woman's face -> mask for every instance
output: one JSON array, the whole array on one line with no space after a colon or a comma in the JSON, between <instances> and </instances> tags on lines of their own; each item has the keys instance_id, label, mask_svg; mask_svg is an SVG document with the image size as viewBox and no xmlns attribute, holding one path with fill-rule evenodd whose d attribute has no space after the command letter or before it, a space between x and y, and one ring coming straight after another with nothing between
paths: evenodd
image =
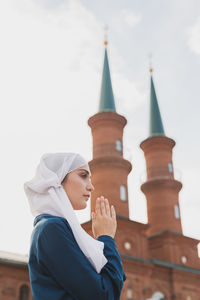
<instances>
[{"instance_id":1,"label":"woman's face","mask_svg":"<svg viewBox=\"0 0 200 300\"><path fill-rule=\"evenodd\" d=\"M68 174L67 175L62 183L61 183L71 203L74 210L78 210L85 209L87 206L87 201L89 200L91 193L94 189L94 188L91 182L91 175L88 164L83 166L73 171Z\"/></svg>"}]
</instances>

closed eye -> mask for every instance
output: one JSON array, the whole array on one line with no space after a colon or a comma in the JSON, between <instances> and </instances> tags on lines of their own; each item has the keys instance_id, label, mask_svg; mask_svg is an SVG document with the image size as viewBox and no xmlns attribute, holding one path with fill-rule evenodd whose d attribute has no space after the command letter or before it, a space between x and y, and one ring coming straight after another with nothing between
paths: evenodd
<instances>
[{"instance_id":1,"label":"closed eye","mask_svg":"<svg viewBox=\"0 0 200 300\"><path fill-rule=\"evenodd\" d=\"M80 175L82 176L81 177L85 178L89 175L85 173Z\"/></svg>"},{"instance_id":2,"label":"closed eye","mask_svg":"<svg viewBox=\"0 0 200 300\"><path fill-rule=\"evenodd\" d=\"M82 177L87 177L87 175L90 179L91 181L91 174L88 170L84 169L79 169L79 171L85 172L80 174L84 174L82 175L84 176ZM79 175L81 176L83 176L81 175Z\"/></svg>"}]
</instances>

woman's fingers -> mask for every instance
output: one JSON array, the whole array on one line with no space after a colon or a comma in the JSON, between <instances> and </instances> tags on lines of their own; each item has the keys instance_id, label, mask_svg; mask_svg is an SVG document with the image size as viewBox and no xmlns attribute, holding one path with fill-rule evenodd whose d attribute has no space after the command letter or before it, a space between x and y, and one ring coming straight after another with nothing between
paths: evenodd
<instances>
[{"instance_id":1,"label":"woman's fingers","mask_svg":"<svg viewBox=\"0 0 200 300\"><path fill-rule=\"evenodd\" d=\"M105 203L106 213L108 216L111 216L110 211L110 207L108 199L105 199Z\"/></svg>"},{"instance_id":2,"label":"woman's fingers","mask_svg":"<svg viewBox=\"0 0 200 300\"><path fill-rule=\"evenodd\" d=\"M114 238L116 231L117 226L116 217L116 213L113 205L110 209L110 206L109 201L102 196L97 198L96 202L95 213L93 211L92 216L92 230L94 238L96 238L101 235L109 235Z\"/></svg>"},{"instance_id":3,"label":"woman's fingers","mask_svg":"<svg viewBox=\"0 0 200 300\"><path fill-rule=\"evenodd\" d=\"M114 206L112 204L111 209L111 216L114 220L116 218L116 214Z\"/></svg>"},{"instance_id":4,"label":"woman's fingers","mask_svg":"<svg viewBox=\"0 0 200 300\"><path fill-rule=\"evenodd\" d=\"M102 196L100 197L98 197L96 201L96 207L95 209L96 215L102 215L100 214L105 215L106 213L104 201L104 197Z\"/></svg>"},{"instance_id":5,"label":"woman's fingers","mask_svg":"<svg viewBox=\"0 0 200 300\"><path fill-rule=\"evenodd\" d=\"M103 196L101 196L101 211L102 215L105 215L106 213L105 202L103 201L105 201Z\"/></svg>"},{"instance_id":6,"label":"woman's fingers","mask_svg":"<svg viewBox=\"0 0 200 300\"><path fill-rule=\"evenodd\" d=\"M101 214L100 202L100 198L97 198L96 202L95 213L97 214Z\"/></svg>"},{"instance_id":7,"label":"woman's fingers","mask_svg":"<svg viewBox=\"0 0 200 300\"><path fill-rule=\"evenodd\" d=\"M96 201L96 206L95 211L96 215L99 214L106 215L110 217L111 216L111 212L112 210L110 209L110 205L108 199L107 199L102 196L100 197L98 197ZM115 210L114 213L112 214L115 214Z\"/></svg>"}]
</instances>

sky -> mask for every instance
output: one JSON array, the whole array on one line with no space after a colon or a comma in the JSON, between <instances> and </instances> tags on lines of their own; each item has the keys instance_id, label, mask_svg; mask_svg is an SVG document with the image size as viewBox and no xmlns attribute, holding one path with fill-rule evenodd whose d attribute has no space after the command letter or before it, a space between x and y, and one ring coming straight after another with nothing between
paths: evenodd
<instances>
[{"instance_id":1,"label":"sky","mask_svg":"<svg viewBox=\"0 0 200 300\"><path fill-rule=\"evenodd\" d=\"M200 2L196 0L127 0L123 1L115 0L8 0L0 2L0 133L1 144L0 167L1 194L0 207L0 250L24 254L28 253L31 232L33 228L33 220L23 188L24 182L31 179L42 154L50 152L79 152L88 160L92 160L92 142L91 131L87 123L88 118L98 111L104 51L104 27L108 26L108 54L113 88L117 112L126 117L128 122L124 132L124 157L132 162L133 168L128 179L130 219L147 224L146 199L139 188L145 179L145 164L144 155L139 146L142 141L148 137L149 123L149 95L150 81L148 68L150 57L154 72L153 77L166 135L177 142L173 152L173 159L176 179L180 180L183 184L179 200L183 234L200 240L200 190L198 186L200 175L200 134L200 84ZM86 210L76 212L81 223L90 219L90 205Z\"/></svg>"}]
</instances>

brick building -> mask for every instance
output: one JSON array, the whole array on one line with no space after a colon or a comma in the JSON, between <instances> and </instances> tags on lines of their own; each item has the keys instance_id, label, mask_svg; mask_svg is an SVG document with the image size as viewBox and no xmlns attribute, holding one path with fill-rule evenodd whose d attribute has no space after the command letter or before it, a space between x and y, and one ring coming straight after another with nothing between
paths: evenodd
<instances>
[{"instance_id":1,"label":"brick building","mask_svg":"<svg viewBox=\"0 0 200 300\"><path fill-rule=\"evenodd\" d=\"M121 298L123 300L165 299L188 300L200 300L200 260L197 249L198 240L184 236L182 232L181 221L179 210L179 192L183 185L174 178L172 150L175 145L175 141L165 135L161 116L155 91L151 68L150 113L150 128L148 138L139 145L145 154L147 180L141 185L141 190L145 194L147 202L148 224L143 224L129 219L128 195L127 178L132 168L131 163L123 158L123 129L127 122L125 118L116 112L115 103L113 94L106 47L105 52L100 99L99 112L88 119L88 123L92 130L93 142L93 158L90 162L93 183L95 187L91 201L91 210L93 210L96 197L104 194L115 207L117 213L118 225L116 240L127 277ZM91 234L91 221L82 225Z\"/></svg>"},{"instance_id":2,"label":"brick building","mask_svg":"<svg viewBox=\"0 0 200 300\"><path fill-rule=\"evenodd\" d=\"M99 108L99 112L89 118L88 123L91 128L93 140L93 159L89 162L95 188L91 200L91 210L93 210L96 197L103 194L115 207L117 214L118 227L115 239L117 243L127 277L121 296L121 300L144 300L148 299L161 300L200 300L200 261L197 250L198 240L184 236L182 232L181 221L179 210L179 195L182 185L174 176L172 150L175 145L175 141L165 135L154 86L152 73L150 77L151 82L150 101L150 128L148 138L142 142L140 146L145 155L147 178L140 188L147 198L148 224L140 223L129 219L128 195L127 178L132 168L131 163L123 158L123 130L127 122L125 117L117 113L112 89L107 52L107 42L105 42L105 52ZM0 300L31 300L30 286L28 278L27 257L22 257L7 253L0 252ZM91 220L81 225L91 236Z\"/></svg>"},{"instance_id":3,"label":"brick building","mask_svg":"<svg viewBox=\"0 0 200 300\"><path fill-rule=\"evenodd\" d=\"M0 251L0 300L32 300L31 290L30 285L28 273L28 268L27 264L28 260L28 256L27 256Z\"/></svg>"}]
</instances>

